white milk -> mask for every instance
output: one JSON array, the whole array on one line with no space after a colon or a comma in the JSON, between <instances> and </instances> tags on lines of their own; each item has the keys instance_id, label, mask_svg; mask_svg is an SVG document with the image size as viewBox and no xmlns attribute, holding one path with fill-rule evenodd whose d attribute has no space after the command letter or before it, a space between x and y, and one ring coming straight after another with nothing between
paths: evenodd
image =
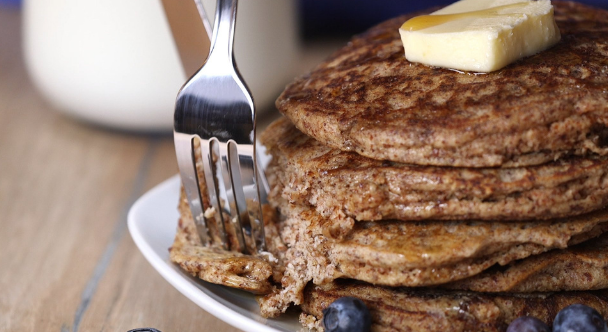
<instances>
[{"instance_id":1,"label":"white milk","mask_svg":"<svg viewBox=\"0 0 608 332\"><path fill-rule=\"evenodd\" d=\"M24 50L26 63L32 80L42 93L57 109L86 121L121 129L155 131L171 131L173 123L173 111L176 94L186 79L160 0L25 0L23 9L24 25ZM240 71L252 91L258 110L270 107L285 83L292 79L298 61L295 4L293 0L240 0L235 37L235 56ZM205 1L208 15L213 20L215 1Z\"/></svg>"}]
</instances>

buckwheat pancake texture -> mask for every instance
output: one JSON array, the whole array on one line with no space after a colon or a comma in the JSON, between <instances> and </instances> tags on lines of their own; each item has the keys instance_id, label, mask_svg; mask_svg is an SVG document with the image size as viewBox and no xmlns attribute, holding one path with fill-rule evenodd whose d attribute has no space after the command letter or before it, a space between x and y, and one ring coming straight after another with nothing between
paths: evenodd
<instances>
[{"instance_id":1,"label":"buckwheat pancake texture","mask_svg":"<svg viewBox=\"0 0 608 332\"><path fill-rule=\"evenodd\" d=\"M257 294L271 294L260 300L263 315L274 316L284 311L292 302L301 303L307 283L312 279L321 284L339 277L351 277L369 281L366 276L379 276L374 282L407 278L428 279L412 283L422 285L439 281L456 279L481 271L475 276L438 287L489 292L527 292L601 289L608 285L607 259L605 252L608 248L608 236L605 232L596 239L586 240L605 231L608 225L598 221L603 213L588 216L586 220L574 219L572 224L545 222L535 225L517 224L507 230L504 224L449 222L444 227L439 224L414 224L387 222L380 227L374 223L362 223L341 240L324 237L318 233L329 233L319 218L305 230L296 226L306 224L292 218L278 224L272 210L265 209L268 249L272 255L252 256L201 245L183 191L179 203L180 219L175 241L170 250L172 261L178 264L186 271L206 281L248 291ZM515 261L503 268L495 266L488 270L482 270L494 264L503 264L529 255L533 256ZM410 275L395 277L394 272L403 270ZM541 253L553 247L562 248L568 245L575 245L567 248ZM405 269L394 269L391 265L405 265ZM302 219L315 220L308 215L302 214ZM396 243L412 243L408 245L392 247ZM406 269L417 264L424 268ZM283 237L292 249L288 249L283 242ZM427 251L427 256L420 255L421 251Z\"/></svg>"},{"instance_id":2,"label":"buckwheat pancake texture","mask_svg":"<svg viewBox=\"0 0 608 332\"><path fill-rule=\"evenodd\" d=\"M603 208L608 202L608 159L599 157L568 157L544 165L515 168L457 168L433 166L422 166L377 160L326 146L299 131L287 118L283 117L270 125L260 137L273 158L268 170L281 185L273 185L273 196L281 195L292 204L314 206L317 212L327 218L364 220L369 221L385 219L415 220L430 219L457 220L471 219L482 220L520 220L556 218L580 214Z\"/></svg>"},{"instance_id":3,"label":"buckwheat pancake texture","mask_svg":"<svg viewBox=\"0 0 608 332\"><path fill-rule=\"evenodd\" d=\"M256 294L269 294L273 289L273 281L278 283L281 279L283 270L281 256L286 249L278 234L274 220L276 216L273 209L264 208L264 216L266 223L265 230L269 252L261 255L246 255L236 251L227 251L219 246L203 246L196 229L185 195L182 189L178 210L180 214L176 235L170 251L170 260L178 265L185 271L205 281L247 291Z\"/></svg>"},{"instance_id":4,"label":"buckwheat pancake texture","mask_svg":"<svg viewBox=\"0 0 608 332\"><path fill-rule=\"evenodd\" d=\"M336 269L332 278L345 277L391 286L422 286L439 284L476 274L497 263L503 265L515 260L556 248L564 248L597 236L607 229L608 211L604 210L582 216L542 222L512 223L469 221L453 221L393 222L389 221L356 223L351 230L340 236L331 222L309 209L293 207L287 211L281 207L282 214L286 212L287 218L280 234L288 247L313 252L305 255L323 254ZM306 250L300 243L316 244ZM311 237L305 240L304 235Z\"/></svg>"},{"instance_id":5,"label":"buckwheat pancake texture","mask_svg":"<svg viewBox=\"0 0 608 332\"><path fill-rule=\"evenodd\" d=\"M281 281L283 256L286 249L278 233L276 210L267 205L262 206L263 217L266 224L264 228L268 252L252 255L244 255L237 251L227 251L222 248L220 239L216 231L217 223L214 215L206 215L212 242L211 246L204 246L201 241L194 222L183 187L181 188L178 209L180 216L174 242L169 250L171 261L177 264L185 271L205 281L251 292L257 294L267 294L273 290L273 282ZM199 183L201 193L207 192L198 140L195 140L195 157ZM231 223L227 223L226 228L229 243L236 243ZM210 206L209 197L204 193L201 198L204 207Z\"/></svg>"},{"instance_id":6,"label":"buckwheat pancake texture","mask_svg":"<svg viewBox=\"0 0 608 332\"><path fill-rule=\"evenodd\" d=\"M451 284L441 286L445 288L458 289L492 293L497 292L546 292L580 290L595 290L608 288L608 236L605 232L599 237L565 249L555 250L514 262L506 266L493 268L473 277Z\"/></svg>"},{"instance_id":7,"label":"buckwheat pancake texture","mask_svg":"<svg viewBox=\"0 0 608 332\"><path fill-rule=\"evenodd\" d=\"M287 247L284 258L287 263L281 283L281 290L266 296L261 302L262 314L275 317L292 304L301 304L304 288L310 280L316 284L323 284L338 278L349 278L387 286L426 286L443 284L476 275L496 264L504 265L516 260L539 254L554 248L564 248L598 236L607 230L608 210L603 210L580 216L548 221L502 222L468 221L431 221L411 222L397 221L361 222L337 225L334 220L324 218L310 207L294 205L284 200L278 203L281 213L285 218L280 227L281 237Z\"/></svg>"},{"instance_id":8,"label":"buckwheat pancake texture","mask_svg":"<svg viewBox=\"0 0 608 332\"><path fill-rule=\"evenodd\" d=\"M516 62L496 72L476 75L408 62L404 55L398 29L410 16L399 17L381 24L358 36L307 75L300 77L287 87L277 101L278 109L291 119L300 130L327 145L346 151L354 151L370 158L417 164L478 167L499 166L522 166L544 163L566 154L607 154L608 88L608 11L571 2L553 1L556 21L563 39L553 48Z\"/></svg>"},{"instance_id":9,"label":"buckwheat pancake texture","mask_svg":"<svg viewBox=\"0 0 608 332\"><path fill-rule=\"evenodd\" d=\"M486 332L504 332L511 321L520 316L527 315L535 317L551 326L555 315L563 308L577 302L594 308L604 317L608 317L608 292L604 290L599 291L521 294L488 294L469 292L455 292L427 289L393 289L349 281L338 281L324 285L312 285L306 289L302 309L306 313L300 317L305 326L322 329L320 321L323 309L341 296L353 296L362 299L370 310L372 317L372 332L396 331L437 332L463 332L467 331Z\"/></svg>"}]
</instances>

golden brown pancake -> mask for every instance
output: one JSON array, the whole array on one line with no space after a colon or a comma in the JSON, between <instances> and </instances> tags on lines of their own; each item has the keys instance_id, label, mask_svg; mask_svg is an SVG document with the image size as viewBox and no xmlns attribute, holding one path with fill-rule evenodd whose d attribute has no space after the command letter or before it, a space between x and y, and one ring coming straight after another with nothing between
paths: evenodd
<instances>
[{"instance_id":1,"label":"golden brown pancake","mask_svg":"<svg viewBox=\"0 0 608 332\"><path fill-rule=\"evenodd\" d=\"M605 291L503 294L440 289L441 285L465 289L488 289L495 286L508 291L529 292L550 289L582 289L603 287L604 258L600 252L582 249L565 249L603 234L607 229L607 212L603 208L608 131L608 70L608 12L574 3L556 2L556 17L564 40L549 51L521 60L494 74L474 75L408 63L403 56L397 30L406 17L388 21L361 35L310 74L290 84L276 104L298 128L321 143L305 137L286 122L272 127L286 132L267 134L275 159L271 165L272 203L282 211L284 220L266 226L272 256L248 256L201 246L183 195L180 204L181 220L170 258L187 271L205 280L265 295L259 299L262 316L277 316L293 304L302 304L304 325L317 325L323 308L340 296L360 296L372 309L375 331L499 331L520 314L531 314L549 323L558 310L574 302L588 304L608 317L608 298ZM548 264L528 274L531 262L539 258L580 268L576 273L559 274L556 282L543 281L543 275L554 272ZM591 273L592 281L585 283L586 273ZM472 167L458 169L433 165Z\"/></svg>"},{"instance_id":2,"label":"golden brown pancake","mask_svg":"<svg viewBox=\"0 0 608 332\"><path fill-rule=\"evenodd\" d=\"M303 290L309 281L320 285L338 278L349 278L387 286L425 286L438 285L474 276L497 264L502 265L558 248L564 248L598 236L607 230L608 210L602 210L581 216L545 221L503 222L471 221L427 221L415 222L393 221L363 222L337 225L334 221L324 218L310 207L294 205L282 200L277 204L285 219L280 226L280 236L288 248L284 255L286 264L280 290L265 297L261 302L262 314L269 316L275 316L283 312L292 304L301 304Z\"/></svg>"},{"instance_id":3,"label":"golden brown pancake","mask_svg":"<svg viewBox=\"0 0 608 332\"><path fill-rule=\"evenodd\" d=\"M415 164L476 167L533 165L547 162L567 154L607 154L606 140L608 133L608 11L573 2L553 1L556 21L563 39L553 48L516 62L498 71L486 74L464 73L407 62L397 28L411 16L402 16L383 23L358 36L307 75L300 77L288 86L275 104L302 131L326 145L346 151L353 151L370 158Z\"/></svg>"},{"instance_id":4,"label":"golden brown pancake","mask_svg":"<svg viewBox=\"0 0 608 332\"><path fill-rule=\"evenodd\" d=\"M608 202L608 159L575 157L565 158L543 165L514 168L459 168L413 165L371 159L354 153L328 147L299 131L287 118L283 117L269 126L260 137L273 158L268 170L281 185L275 185L271 195L280 195L293 204L314 206L317 212L328 218L339 220L345 218L370 221L385 219L416 220L431 219L454 220L474 219L479 220L509 220L550 219L580 214L603 208Z\"/></svg>"},{"instance_id":5,"label":"golden brown pancake","mask_svg":"<svg viewBox=\"0 0 608 332\"><path fill-rule=\"evenodd\" d=\"M210 245L204 246L199 237L183 187L181 187L178 209L180 216L174 242L170 250L170 260L192 275L208 282L248 291L255 294L266 294L271 292L274 288L273 284L281 280L283 271L282 258L286 249L278 233L276 210L267 205L263 205L262 209L265 225L264 229L266 237L267 252L254 255L245 255L235 251L227 251L222 249L220 239L217 233L217 222L214 216L207 217L210 234L213 240ZM197 172L201 193L207 192L199 146L199 142L195 140L195 153ZM230 222L226 226L229 244L235 243L234 231ZM210 204L208 195L202 194L202 205L209 208Z\"/></svg>"},{"instance_id":6,"label":"golden brown pancake","mask_svg":"<svg viewBox=\"0 0 608 332\"><path fill-rule=\"evenodd\" d=\"M445 288L468 290L479 292L546 292L580 290L595 290L608 288L608 234L602 234L601 236L566 249L555 250L512 263L506 266L493 268L473 277L455 283L441 286Z\"/></svg>"},{"instance_id":7,"label":"golden brown pancake","mask_svg":"<svg viewBox=\"0 0 608 332\"><path fill-rule=\"evenodd\" d=\"M308 287L301 307L305 314L300 317L304 325L312 328L321 326L322 310L338 298L344 296L354 296L363 300L370 310L372 317L372 332L396 331L411 332L466 332L470 331L481 332L504 332L511 321L520 316L527 315L535 317L551 326L555 315L563 308L576 302L595 308L603 317L608 317L608 294L606 290L598 291L522 294L491 294L423 289L399 289L380 287L358 282L340 280L326 285Z\"/></svg>"},{"instance_id":8,"label":"golden brown pancake","mask_svg":"<svg viewBox=\"0 0 608 332\"><path fill-rule=\"evenodd\" d=\"M170 250L170 260L178 265L187 272L205 281L247 291L256 294L269 294L273 289L273 284L280 281L283 273L282 256L286 249L278 234L275 210L266 205L263 209L268 252L253 256L234 251L226 251L217 244L209 246L203 246L197 232L183 189L180 195L179 209L180 217L174 242Z\"/></svg>"},{"instance_id":9,"label":"golden brown pancake","mask_svg":"<svg viewBox=\"0 0 608 332\"><path fill-rule=\"evenodd\" d=\"M215 246L209 247L201 246L185 197L182 191L179 208L180 220L174 244L170 249L171 259L186 271L206 281L259 294L275 293L260 301L264 314L271 314L266 310L276 310L281 304L285 310L286 303L277 300L302 299L304 287L308 281L302 273L314 272L319 279L328 271L332 271L333 275L325 275L325 281L338 277L365 278L378 274L378 260L382 261L381 252L360 244L369 243L371 239L379 243L376 249L382 249L382 242L389 238L410 249L410 265L418 263L428 265L428 269L423 268L412 271L420 278L445 278L441 271L457 275L464 270L479 270L496 263L500 263L544 251L543 246L563 246L584 242L575 246L548 252L516 261L504 267L496 267L464 280L438 287L487 292L536 292L601 289L608 286L607 260L608 237L605 233L596 239L584 241L607 227L593 227L589 230L570 237L566 233L580 229L581 225L587 229L594 224L566 224L549 226L549 223L523 228L519 224L507 232L499 226L484 222L485 226L475 230L473 225L461 225L450 223L443 229L436 224L423 229L419 224L411 227L409 235L391 230L408 228L389 222L389 232L384 228L373 230L373 224L355 230L326 253L330 259L318 257L310 262L310 249L315 242L320 244L318 235L312 235L317 241L302 241L287 249L278 234L272 210L265 209L267 239L270 251L279 261L269 262L268 257L250 256L231 251L224 251ZM431 237L438 242L455 243L464 239L458 237L459 233L464 235L468 226L471 239L460 246L442 246L442 253L428 251L434 244L427 240ZM431 253L424 263L413 250L422 250ZM407 261L396 261L389 256L383 263L407 264ZM291 227L288 222L283 232L289 233ZM521 239L526 239L537 244L526 244ZM382 268L390 275L391 270L389 266ZM481 256L481 259L466 259L470 256ZM292 264L285 272L285 261ZM285 233L287 242L295 240ZM397 257L404 247L397 247ZM283 288L275 288L283 280ZM441 267L441 262L448 262L447 266ZM421 232L428 232L426 239ZM511 247L512 242L521 243ZM371 267L361 263L369 262Z\"/></svg>"}]
</instances>

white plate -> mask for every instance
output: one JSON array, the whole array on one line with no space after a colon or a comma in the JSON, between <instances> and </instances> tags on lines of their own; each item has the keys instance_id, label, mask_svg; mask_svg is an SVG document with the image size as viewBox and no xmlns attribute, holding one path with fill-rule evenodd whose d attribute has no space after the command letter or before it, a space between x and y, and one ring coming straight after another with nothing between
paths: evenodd
<instances>
[{"instance_id":1,"label":"white plate","mask_svg":"<svg viewBox=\"0 0 608 332\"><path fill-rule=\"evenodd\" d=\"M154 268L172 285L180 292L207 312L235 327L248 332L274 332L278 331L287 332L298 331L302 329L297 318L297 314L285 315L278 319L267 319L260 316L258 306L253 295L249 293L205 282L197 279L184 272L177 266L170 262L168 249L172 244L176 229L179 215L177 209L177 205L179 197L180 181L179 176L175 176L160 184L139 198L131 208L128 215L128 226L132 237L141 252Z\"/></svg>"}]
</instances>

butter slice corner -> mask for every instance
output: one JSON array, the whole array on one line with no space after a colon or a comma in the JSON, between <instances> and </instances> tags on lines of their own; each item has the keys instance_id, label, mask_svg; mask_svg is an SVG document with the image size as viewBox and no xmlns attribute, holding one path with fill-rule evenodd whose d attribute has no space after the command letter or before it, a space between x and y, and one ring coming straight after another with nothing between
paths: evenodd
<instances>
[{"instance_id":1,"label":"butter slice corner","mask_svg":"<svg viewBox=\"0 0 608 332\"><path fill-rule=\"evenodd\" d=\"M446 17L451 18L439 24L415 30L407 28L406 23L399 30L404 47L406 57L409 61L422 63L427 65L476 72L490 72L498 70L519 59L544 51L557 43L560 39L559 29L556 25L550 0L525 1L519 0L461 0L430 15L452 15ZM493 15L478 14L494 8L498 8Z\"/></svg>"}]
</instances>

